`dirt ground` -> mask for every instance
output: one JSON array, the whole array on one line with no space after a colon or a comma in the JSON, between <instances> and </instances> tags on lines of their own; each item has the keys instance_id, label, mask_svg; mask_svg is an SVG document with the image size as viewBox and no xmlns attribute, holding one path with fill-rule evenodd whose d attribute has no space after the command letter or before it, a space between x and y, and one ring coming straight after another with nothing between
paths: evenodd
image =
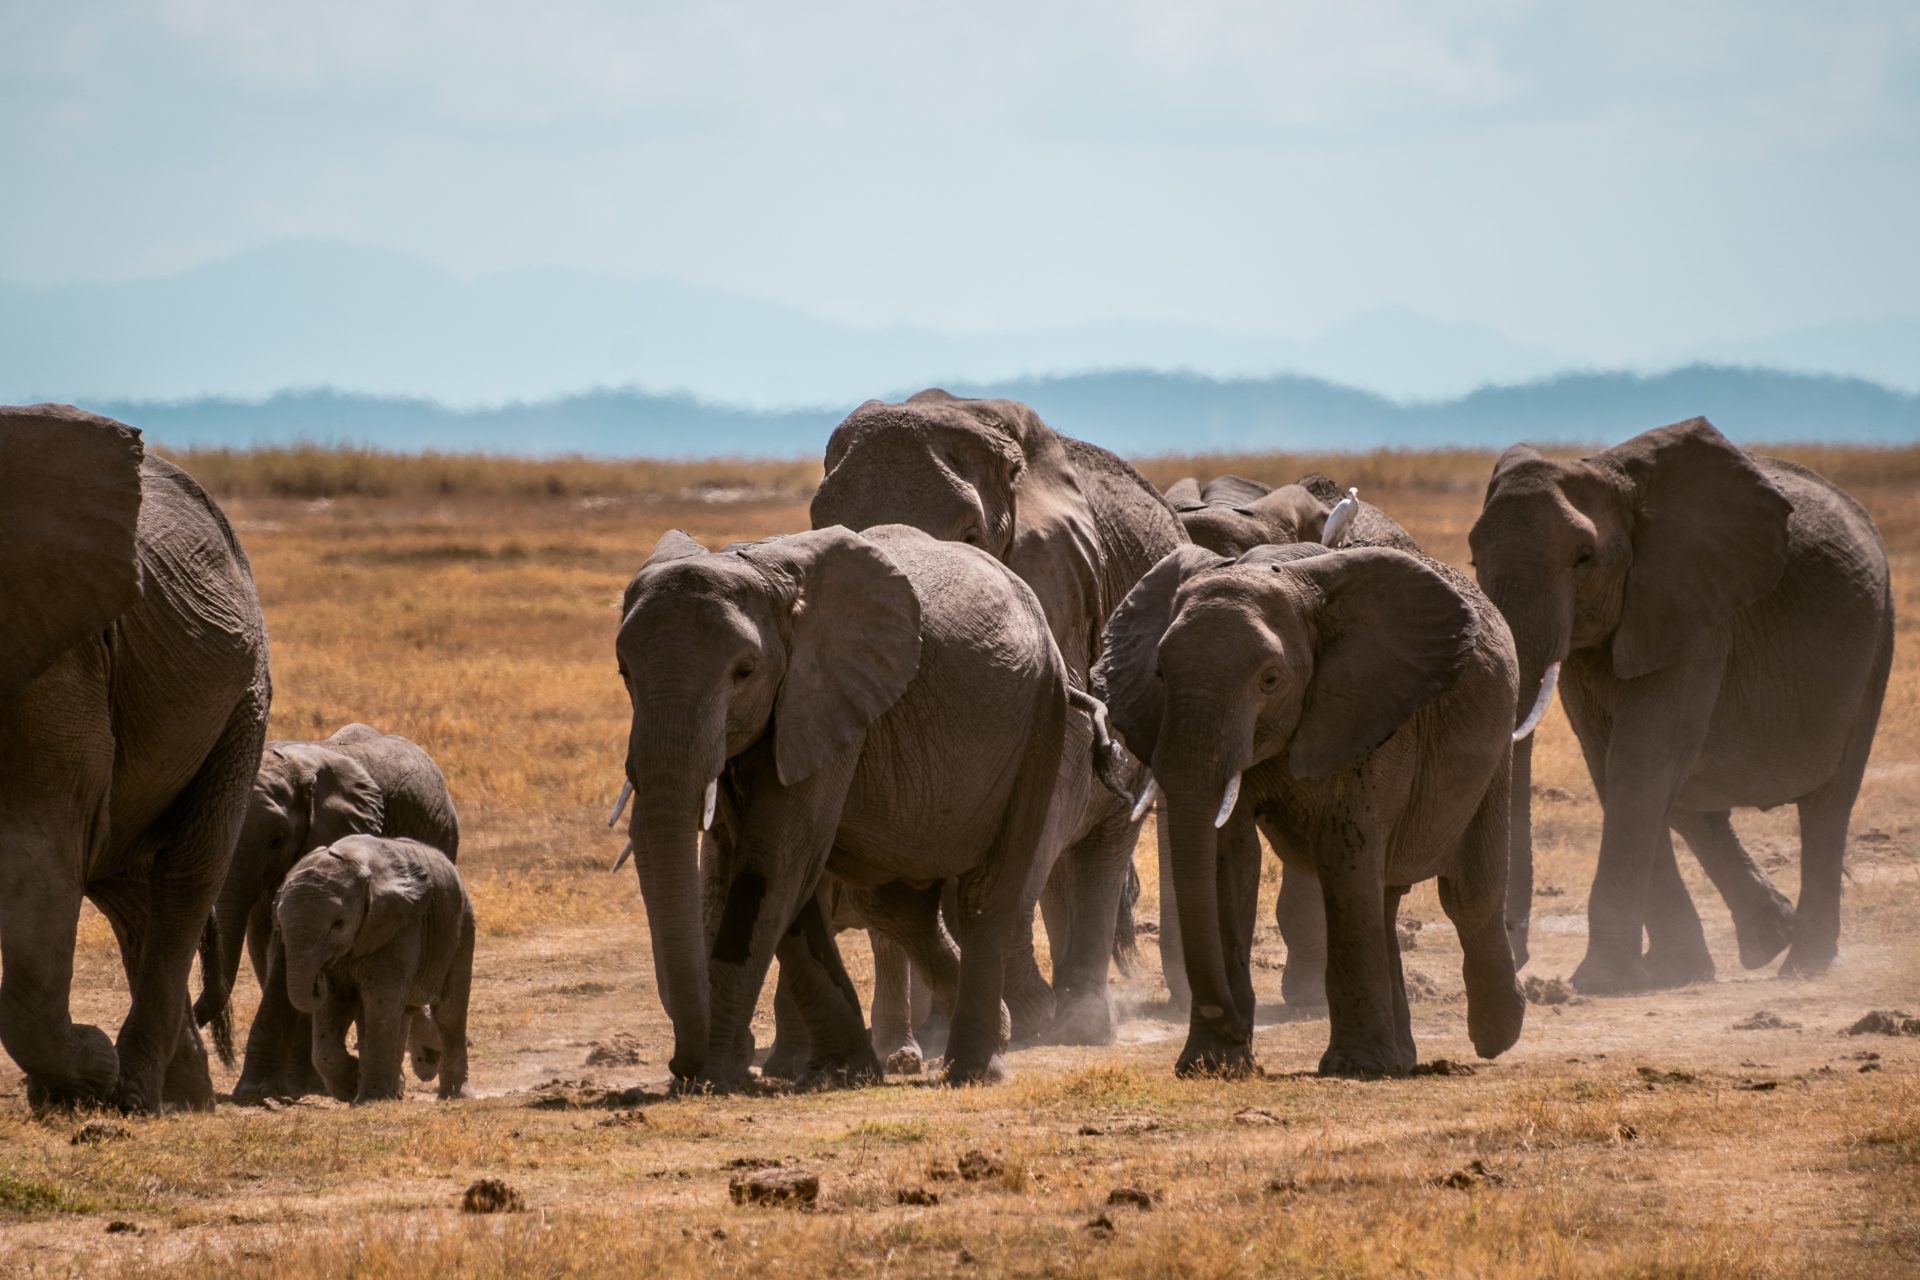
<instances>
[{"instance_id":1,"label":"dirt ground","mask_svg":"<svg viewBox=\"0 0 1920 1280\"><path fill-rule=\"evenodd\" d=\"M1870 1010L1920 1011L1920 495L1915 454L1824 453L1814 462L1844 479L1880 521L1894 555L1902 645L1874 760L1852 827L1841 966L1816 981L1741 970L1727 913L1690 858L1682 858L1721 970L1717 981L1650 996L1583 1000L1556 984L1580 959L1599 813L1561 713L1544 723L1536 755L1535 1003L1519 1045L1494 1063L1476 1061L1467 1042L1458 947L1429 885L1409 896L1414 1031L1423 1063L1449 1065L1409 1080L1357 1083L1312 1076L1328 1027L1283 1009L1269 861L1256 966L1263 1079L1177 1082L1171 1072L1185 1027L1167 1019L1153 936L1116 992L1132 1013L1113 1048L1015 1047L1007 1084L950 1091L907 1076L861 1091L669 1100L662 1093L671 1034L654 991L644 917L632 873L604 874L622 840L603 824L619 778L626 712L610 649L619 589L666 527L713 542L806 526L804 479L767 485L748 464L645 492L582 463L545 486L490 492L474 480L315 497L223 472L226 504L253 559L274 645L275 737L318 737L355 718L417 738L443 762L463 814L463 858L480 922L472 1028L474 1101L439 1105L429 1091L361 1110L326 1101L155 1118L28 1114L18 1073L0 1058L0 1275L758 1275L1812 1275L1920 1273L1920 1030L1846 1034ZM1490 457L1389 455L1321 462L1458 564ZM88 910L77 965L75 1015L113 1029L125 1011L126 985L104 921ZM1743 835L1785 893L1795 892L1798 835L1787 810L1736 815ZM805 1209L733 1204L729 1183L765 1165L816 1175L816 1203ZM480 1179L500 1179L514 1212L464 1213L462 1196ZM1277 482L1299 475L1301 459L1237 459L1233 468ZM1157 483L1223 463L1167 460L1147 466ZM1153 859L1145 856L1143 924L1158 916ZM856 980L870 972L863 938L842 936ZM249 975L236 998L242 1030L257 994Z\"/></svg>"}]
</instances>

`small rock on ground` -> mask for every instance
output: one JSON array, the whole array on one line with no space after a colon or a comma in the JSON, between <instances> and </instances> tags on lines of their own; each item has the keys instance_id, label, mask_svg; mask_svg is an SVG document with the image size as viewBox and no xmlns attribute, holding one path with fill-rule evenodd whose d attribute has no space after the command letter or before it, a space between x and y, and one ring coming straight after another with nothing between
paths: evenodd
<instances>
[{"instance_id":1,"label":"small rock on ground","mask_svg":"<svg viewBox=\"0 0 1920 1280\"><path fill-rule=\"evenodd\" d=\"M1543 979L1537 976L1529 976L1523 980L1523 993L1529 1003L1543 1005L1561 1005L1575 1002L1576 994L1571 986L1562 978Z\"/></svg>"},{"instance_id":2,"label":"small rock on ground","mask_svg":"<svg viewBox=\"0 0 1920 1280\"><path fill-rule=\"evenodd\" d=\"M1112 1189L1107 1199L1108 1206L1149 1210L1153 1209L1153 1198L1148 1192L1137 1187L1123 1186Z\"/></svg>"},{"instance_id":3,"label":"small rock on ground","mask_svg":"<svg viewBox=\"0 0 1920 1280\"><path fill-rule=\"evenodd\" d=\"M1778 1029L1798 1029L1802 1024L1784 1018L1772 1012L1763 1009L1756 1012L1748 1018L1731 1025L1731 1029L1739 1031Z\"/></svg>"},{"instance_id":4,"label":"small rock on ground","mask_svg":"<svg viewBox=\"0 0 1920 1280\"><path fill-rule=\"evenodd\" d=\"M1920 1035L1920 1019L1900 1010L1876 1010L1868 1013L1846 1030L1848 1035L1878 1034L1885 1035Z\"/></svg>"},{"instance_id":5,"label":"small rock on ground","mask_svg":"<svg viewBox=\"0 0 1920 1280\"><path fill-rule=\"evenodd\" d=\"M525 1204L519 1193L505 1182L494 1178L483 1178L470 1185L464 1193L461 1204L462 1212L482 1214L525 1211Z\"/></svg>"},{"instance_id":6,"label":"small rock on ground","mask_svg":"<svg viewBox=\"0 0 1920 1280\"><path fill-rule=\"evenodd\" d=\"M640 1040L630 1033L620 1032L603 1041L592 1041L584 1062L586 1066L629 1066L642 1065L645 1061L640 1052Z\"/></svg>"},{"instance_id":7,"label":"small rock on ground","mask_svg":"<svg viewBox=\"0 0 1920 1280\"><path fill-rule=\"evenodd\" d=\"M94 1120L86 1123L74 1133L70 1139L70 1144L75 1146L92 1145L126 1138L130 1136L130 1130L124 1125L110 1121Z\"/></svg>"},{"instance_id":8,"label":"small rock on ground","mask_svg":"<svg viewBox=\"0 0 1920 1280\"><path fill-rule=\"evenodd\" d=\"M1000 1158L976 1149L966 1152L958 1161L958 1172L963 1179L970 1181L979 1181L999 1176L1004 1172L1004 1163Z\"/></svg>"},{"instance_id":9,"label":"small rock on ground","mask_svg":"<svg viewBox=\"0 0 1920 1280\"><path fill-rule=\"evenodd\" d=\"M1467 1189L1482 1185L1502 1185L1506 1179L1492 1171L1480 1159L1475 1159L1462 1169L1456 1170L1436 1180L1436 1185L1446 1188Z\"/></svg>"},{"instance_id":10,"label":"small rock on ground","mask_svg":"<svg viewBox=\"0 0 1920 1280\"><path fill-rule=\"evenodd\" d=\"M925 1187L902 1187L895 1190L895 1203L904 1206L932 1206L939 1204L939 1197L937 1193Z\"/></svg>"}]
</instances>

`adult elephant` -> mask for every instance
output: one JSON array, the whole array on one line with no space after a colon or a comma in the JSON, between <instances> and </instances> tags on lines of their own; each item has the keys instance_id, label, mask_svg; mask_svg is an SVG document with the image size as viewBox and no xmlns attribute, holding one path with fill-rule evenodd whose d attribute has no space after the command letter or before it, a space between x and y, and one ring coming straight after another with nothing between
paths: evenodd
<instances>
[{"instance_id":1,"label":"adult elephant","mask_svg":"<svg viewBox=\"0 0 1920 1280\"><path fill-rule=\"evenodd\" d=\"M1180 525L1157 491L1126 462L1104 449L1054 431L1026 404L1004 399L965 399L931 388L899 404L866 401L835 429L826 447L824 476L810 507L814 528L841 525L856 531L895 522L920 529L936 538L979 546L1025 580L1037 596L1074 687L1082 688L1101 651L1103 624L1151 565L1185 541ZM1116 914L1130 904L1124 895L1140 821L1109 791L1095 786L1072 829L1042 903L1055 962L1051 991L1033 964L1031 929L1021 931L1012 963L1018 978L1008 997L1019 1039L1039 1035L1069 1043L1110 1043L1115 1032L1107 985L1108 956L1115 950Z\"/></svg>"},{"instance_id":2,"label":"adult elephant","mask_svg":"<svg viewBox=\"0 0 1920 1280\"><path fill-rule=\"evenodd\" d=\"M1517 678L1512 639L1497 612L1469 581L1445 566L1390 548L1261 547L1233 561L1193 546L1169 556L1140 582L1114 617L1094 681L1122 732L1149 754L1169 811L1185 963L1195 1002L1178 1072L1242 1072L1251 1067L1255 1005L1250 966L1260 855L1256 826L1288 865L1316 871L1329 929L1327 974L1331 1039L1319 1069L1341 1075L1403 1074L1417 1064L1394 921L1399 902L1410 885L1437 875L1442 903L1462 941L1470 1039L1483 1057L1501 1054L1518 1036L1525 1011L1504 929L1511 710Z\"/></svg>"},{"instance_id":3,"label":"adult elephant","mask_svg":"<svg viewBox=\"0 0 1920 1280\"><path fill-rule=\"evenodd\" d=\"M1478 577L1513 629L1520 657L1523 730L1531 730L1557 684L1604 810L1600 855L1588 907L1589 947L1572 980L1582 992L1630 992L1708 979L1715 972L1696 910L1678 873L1669 831L1681 833L1732 909L1744 965L1762 966L1790 944L1783 974L1821 973L1837 955L1846 829L1871 745L1892 660L1893 616L1885 547L1867 513L1835 485L1800 466L1738 449L1701 417L1644 433L1606 452L1576 461L1554 461L1521 444L1500 457L1469 540ZM1731 808L1797 804L1801 829L1801 890L1797 912L1776 892L1734 835ZM1530 753L1523 741L1514 772L1515 948L1524 956Z\"/></svg>"},{"instance_id":4,"label":"adult elephant","mask_svg":"<svg viewBox=\"0 0 1920 1280\"><path fill-rule=\"evenodd\" d=\"M1237 557L1257 546L1328 542L1330 516L1348 493L1323 473L1312 473L1279 488L1232 474L1217 477L1202 487L1195 478L1184 478L1168 488L1165 495L1192 542L1224 556ZM1356 498L1353 518L1335 533L1331 546L1385 546L1418 553L1419 545L1396 521L1372 504Z\"/></svg>"},{"instance_id":5,"label":"adult elephant","mask_svg":"<svg viewBox=\"0 0 1920 1280\"><path fill-rule=\"evenodd\" d=\"M1066 674L1031 589L983 553L895 526L858 535L837 527L709 552L678 531L666 535L626 589L615 649L633 712L625 769L635 798L628 831L645 901L661 997L675 1029L671 1072L683 1084L732 1089L749 1081L750 1021L768 965L777 952L784 982L808 1027L814 1073L856 1081L876 1079L880 1069L817 891L827 871L863 900L863 915L910 952L952 1019L945 1077L956 1084L996 1077L1006 1030L1001 995L1007 942L1054 835L1056 785L1064 768L1091 776L1089 717L1070 714ZM719 909L707 912L695 845L702 828L710 829ZM941 883L958 879L957 959L938 918Z\"/></svg>"},{"instance_id":6,"label":"adult elephant","mask_svg":"<svg viewBox=\"0 0 1920 1280\"><path fill-rule=\"evenodd\" d=\"M1202 486L1192 477L1175 482L1164 495L1193 543L1223 557L1236 558L1262 545L1319 544L1341 546L1384 546L1419 554L1416 541L1386 513L1343 489L1324 473L1313 473L1279 488L1233 474L1221 475ZM1290 1007L1309 1009L1325 1006L1326 924L1321 891L1310 866L1298 860L1284 870L1275 908L1276 924L1286 944L1287 960L1282 975L1283 998ZM1178 910L1175 906L1170 844L1164 820L1158 828L1162 912L1159 939L1163 968L1178 1005L1187 1005ZM1337 521L1333 513L1344 500L1349 508Z\"/></svg>"},{"instance_id":7,"label":"adult elephant","mask_svg":"<svg viewBox=\"0 0 1920 1280\"><path fill-rule=\"evenodd\" d=\"M203 990L193 1009L199 1026L223 1025L244 941L262 993L233 1095L238 1102L325 1092L311 1057L311 1020L289 1001L284 951L273 923L273 899L290 867L311 851L357 834L418 840L457 862L460 825L444 776L429 754L410 739L355 722L320 740L272 742L259 762L233 857L216 904L214 936L218 962L203 969Z\"/></svg>"},{"instance_id":8,"label":"adult elephant","mask_svg":"<svg viewBox=\"0 0 1920 1280\"><path fill-rule=\"evenodd\" d=\"M164 1104L210 1109L214 1101L205 1052L187 1009L190 966L232 851L265 732L270 696L265 630L247 559L215 502L180 468L145 455L138 430L64 405L0 409L0 595L8 603L0 621L0 1042L25 1073L32 1104L100 1103L153 1112ZM132 1000L117 1040L71 1019L70 992L81 899L93 901L114 927Z\"/></svg>"}]
</instances>

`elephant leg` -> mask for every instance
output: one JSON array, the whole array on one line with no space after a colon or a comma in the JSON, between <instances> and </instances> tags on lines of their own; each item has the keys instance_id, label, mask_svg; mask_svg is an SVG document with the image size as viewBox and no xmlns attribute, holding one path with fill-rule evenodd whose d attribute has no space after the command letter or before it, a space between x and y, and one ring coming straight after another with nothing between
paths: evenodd
<instances>
[{"instance_id":1,"label":"elephant leg","mask_svg":"<svg viewBox=\"0 0 1920 1280\"><path fill-rule=\"evenodd\" d=\"M1518 981L1510 927L1511 895L1506 892L1505 878L1510 847L1511 798L1508 783L1496 777L1463 838L1453 872L1439 877L1438 890L1441 907L1455 927L1463 951L1462 972L1468 999L1468 1035L1478 1055L1491 1059L1517 1043L1524 1023L1526 1002Z\"/></svg>"},{"instance_id":2,"label":"elephant leg","mask_svg":"<svg viewBox=\"0 0 1920 1280\"><path fill-rule=\"evenodd\" d=\"M327 1094L340 1101L353 1102L359 1093L359 1062L346 1046L348 1031L360 1014L358 1002L343 995L329 995L317 1003L310 1020L311 1030L310 1059L324 1083Z\"/></svg>"},{"instance_id":3,"label":"elephant leg","mask_svg":"<svg viewBox=\"0 0 1920 1280\"><path fill-rule=\"evenodd\" d=\"M1238 1026L1245 1029L1246 1041L1230 1039L1218 1030L1222 1012L1197 1002L1190 1012L1189 1035L1176 1064L1176 1075L1214 1074L1239 1075L1251 1070L1253 1063L1251 1041L1255 1012L1255 999L1251 978L1251 953L1255 924L1259 914L1259 878L1261 850L1248 805L1242 805L1218 832L1214 910L1218 923L1228 998L1232 1001Z\"/></svg>"},{"instance_id":4,"label":"elephant leg","mask_svg":"<svg viewBox=\"0 0 1920 1280\"><path fill-rule=\"evenodd\" d=\"M874 1052L890 1072L917 1074L923 1067L923 1054L913 1034L913 968L906 950L881 931L869 930L875 974L872 1004L872 1040Z\"/></svg>"},{"instance_id":5,"label":"elephant leg","mask_svg":"<svg viewBox=\"0 0 1920 1280\"><path fill-rule=\"evenodd\" d=\"M1177 903L1175 896L1172 843L1164 802L1156 803L1154 817L1158 866L1159 927L1158 943L1163 979L1168 990L1168 1014L1175 1019L1185 1016L1191 1005L1191 990L1186 971Z\"/></svg>"},{"instance_id":6,"label":"elephant leg","mask_svg":"<svg viewBox=\"0 0 1920 1280\"><path fill-rule=\"evenodd\" d=\"M1327 976L1331 1041L1318 1066L1322 1075L1366 1077L1400 1074L1408 1069L1399 1055L1393 987L1393 960L1387 947L1388 929L1382 880L1384 852L1378 840L1369 840L1364 847L1320 860L1320 876L1327 917L1329 945Z\"/></svg>"},{"instance_id":7,"label":"elephant leg","mask_svg":"<svg viewBox=\"0 0 1920 1280\"><path fill-rule=\"evenodd\" d=\"M131 989L130 1007L116 1044L120 1062L118 1101L129 1110L153 1111L161 1107L165 1070L181 1043L180 1025L188 1010L187 996L192 965L230 860L251 783L260 762L265 723L264 706L249 698L236 707L220 737L193 777L147 835L155 851L148 886L149 920Z\"/></svg>"},{"instance_id":8,"label":"elephant leg","mask_svg":"<svg viewBox=\"0 0 1920 1280\"><path fill-rule=\"evenodd\" d=\"M1692 767L1705 736L1724 673L1725 638L1677 663L1629 682L1631 693L1615 705L1603 755L1602 769L1593 771L1603 804L1601 844L1588 905L1588 942L1586 954L1570 979L1575 988L1585 994L1621 994L1648 990L1655 984L1641 951L1656 868L1671 845L1667 822L1678 788ZM1672 888L1661 866L1662 888Z\"/></svg>"},{"instance_id":9,"label":"elephant leg","mask_svg":"<svg viewBox=\"0 0 1920 1280\"><path fill-rule=\"evenodd\" d=\"M310 1017L295 1008L288 997L284 946L277 930L270 930L266 943L266 975L262 982L260 1002L247 1036L240 1077L232 1092L235 1102L254 1102L269 1098L295 1098L317 1093L338 1093L316 1065L311 1049L317 1038Z\"/></svg>"},{"instance_id":10,"label":"elephant leg","mask_svg":"<svg viewBox=\"0 0 1920 1280\"><path fill-rule=\"evenodd\" d=\"M884 1078L880 1062L875 1055L861 1008L859 995L845 969L821 900L816 896L803 903L795 923L780 940L776 951L783 977L789 978L795 1009L806 1026L811 1052L803 1078L855 1085L878 1083Z\"/></svg>"},{"instance_id":11,"label":"elephant leg","mask_svg":"<svg viewBox=\"0 0 1920 1280\"><path fill-rule=\"evenodd\" d=\"M467 1024L470 998L474 936L471 924L466 924L443 989L433 1001L430 1010L433 1028L437 1031L441 1054L438 1097L443 1100L469 1097Z\"/></svg>"},{"instance_id":12,"label":"elephant leg","mask_svg":"<svg viewBox=\"0 0 1920 1280\"><path fill-rule=\"evenodd\" d=\"M1033 911L1024 906L1010 935L1012 940L1006 963L1004 998L1011 1020L1011 1038L1016 1041L1033 1040L1043 1035L1052 1023L1056 1009L1056 987L1061 971L1062 959L1068 951L1075 913L1070 875L1063 859L1057 860L1048 877L1038 903L1049 945L1052 984L1039 968L1034 943Z\"/></svg>"},{"instance_id":13,"label":"elephant leg","mask_svg":"<svg viewBox=\"0 0 1920 1280\"><path fill-rule=\"evenodd\" d=\"M1011 1019L1003 1001L1005 957L1009 937L1020 913L1020 896L1017 883L1009 893L1005 876L997 880L978 867L960 877L960 908L956 920L960 957L958 981L952 1006L945 1075L949 1084L981 1083L1005 1079L1007 1072L1002 1053L1011 1033Z\"/></svg>"},{"instance_id":14,"label":"elephant leg","mask_svg":"<svg viewBox=\"0 0 1920 1280\"><path fill-rule=\"evenodd\" d=\"M1276 920L1286 947L1286 960L1282 975L1282 999L1291 1008L1325 1009L1326 1004L1327 924L1323 894L1315 871L1303 861L1282 867L1282 878L1276 902Z\"/></svg>"},{"instance_id":15,"label":"elephant leg","mask_svg":"<svg viewBox=\"0 0 1920 1280\"><path fill-rule=\"evenodd\" d=\"M1663 830L1656 840L1647 897L1646 922L1648 941L1645 964L1649 982L1662 989L1713 980L1715 967L1705 939L1701 920L1679 871L1669 832Z\"/></svg>"},{"instance_id":16,"label":"elephant leg","mask_svg":"<svg viewBox=\"0 0 1920 1280\"><path fill-rule=\"evenodd\" d=\"M415 1078L423 1082L436 1080L441 1068L443 1055L442 1041L429 1007L409 1008L408 1015L407 1054Z\"/></svg>"},{"instance_id":17,"label":"elephant leg","mask_svg":"<svg viewBox=\"0 0 1920 1280\"><path fill-rule=\"evenodd\" d=\"M1059 865L1072 875L1073 925L1064 949L1054 951L1056 1016L1047 1038L1057 1043L1081 1045L1111 1045L1115 1035L1115 1017L1108 983L1121 906L1131 868L1135 832L1126 812L1120 810L1108 815L1062 856Z\"/></svg>"},{"instance_id":18,"label":"elephant leg","mask_svg":"<svg viewBox=\"0 0 1920 1280\"><path fill-rule=\"evenodd\" d=\"M1384 920L1383 943L1390 962L1394 1047L1397 1064L1402 1071L1411 1071L1418 1061L1411 1026L1409 1001L1406 993L1402 955L1398 940L1397 915L1406 891L1404 887L1386 886L1383 897L1383 914Z\"/></svg>"},{"instance_id":19,"label":"elephant leg","mask_svg":"<svg viewBox=\"0 0 1920 1280\"><path fill-rule=\"evenodd\" d=\"M813 1052L810 1032L793 989L795 980L783 962L775 975L774 1016L774 1038L761 1068L763 1076L792 1080L801 1079ZM745 1051L750 1055L752 1050L750 1035Z\"/></svg>"},{"instance_id":20,"label":"elephant leg","mask_svg":"<svg viewBox=\"0 0 1920 1280\"><path fill-rule=\"evenodd\" d=\"M1837 958L1845 845L1858 782L1857 776L1837 784L1829 783L1798 804L1801 843L1801 887L1795 914L1791 946L1781 969L1782 976L1809 977L1824 973Z\"/></svg>"},{"instance_id":21,"label":"elephant leg","mask_svg":"<svg viewBox=\"0 0 1920 1280\"><path fill-rule=\"evenodd\" d=\"M72 1022L69 1003L81 892L77 874L65 877L54 872L66 860L53 858L51 844L10 831L0 833L0 1042L26 1075L29 1101L36 1108L106 1100L118 1077L118 1058L111 1041L100 1028Z\"/></svg>"},{"instance_id":22,"label":"elephant leg","mask_svg":"<svg viewBox=\"0 0 1920 1280\"><path fill-rule=\"evenodd\" d=\"M214 1109L214 1094L205 1046L190 1014L184 1017L162 1079L161 1094L163 1108L207 1112ZM96 887L93 897L114 930L129 985L133 984L150 927L146 887L131 881L113 881Z\"/></svg>"},{"instance_id":23,"label":"elephant leg","mask_svg":"<svg viewBox=\"0 0 1920 1280\"><path fill-rule=\"evenodd\" d=\"M353 1099L356 1104L403 1098L405 1093L403 1061L408 1035L407 1029L408 1011L403 989L398 981L370 981L363 984L361 992L358 1087Z\"/></svg>"},{"instance_id":24,"label":"elephant leg","mask_svg":"<svg viewBox=\"0 0 1920 1280\"><path fill-rule=\"evenodd\" d=\"M1670 829L1680 834L1727 904L1734 918L1742 966L1755 969L1768 963L1790 944L1795 915L1791 902L1776 889L1739 840L1728 811L1697 813L1676 808L1669 816Z\"/></svg>"}]
</instances>

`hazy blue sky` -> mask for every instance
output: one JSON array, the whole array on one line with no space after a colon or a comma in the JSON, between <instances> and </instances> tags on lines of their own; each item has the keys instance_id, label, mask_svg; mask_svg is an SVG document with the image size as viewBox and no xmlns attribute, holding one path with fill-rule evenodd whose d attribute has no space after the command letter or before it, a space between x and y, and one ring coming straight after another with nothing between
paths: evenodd
<instances>
[{"instance_id":1,"label":"hazy blue sky","mask_svg":"<svg viewBox=\"0 0 1920 1280\"><path fill-rule=\"evenodd\" d=\"M1920 315L1920 4L1669 0L1284 3L974 0L964 4L475 2L167 0L138 4L11 0L0 11L0 279L40 284L159 275L286 238L334 238L401 251L462 274L541 266L672 276L770 298L842 320L978 329L1129 319L1305 334L1381 307L1419 311L1602 363L1802 326Z\"/></svg>"}]
</instances>

